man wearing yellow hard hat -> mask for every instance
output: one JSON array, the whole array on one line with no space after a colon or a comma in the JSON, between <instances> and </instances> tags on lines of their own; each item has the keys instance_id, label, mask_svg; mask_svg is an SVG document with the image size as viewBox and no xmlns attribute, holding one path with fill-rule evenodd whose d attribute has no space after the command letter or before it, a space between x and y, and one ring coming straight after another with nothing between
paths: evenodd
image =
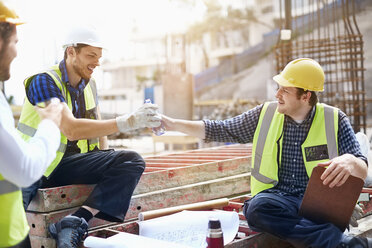
<instances>
[{"instance_id":1,"label":"man wearing yellow hard hat","mask_svg":"<svg viewBox=\"0 0 372 248\"><path fill-rule=\"evenodd\" d=\"M49 164L55 157L55 153L59 146L59 142L60 134L59 127L61 120L62 103L54 102L43 109L37 109L39 115L42 120L37 130L32 139L27 143L20 137L15 128L13 116L4 94L0 90L0 247L16 247L18 248L31 247L28 235L29 230L23 205L22 198L21 187L25 187L30 185L40 178ZM16 26L22 23L15 12L4 3L4 1L0 1L0 81L5 81L9 79L10 75L10 64L17 54L16 44L18 40Z\"/></svg>"},{"instance_id":2,"label":"man wearing yellow hard hat","mask_svg":"<svg viewBox=\"0 0 372 248\"><path fill-rule=\"evenodd\" d=\"M253 198L244 203L244 213L250 228L258 232L266 232L286 240L298 247L319 247L323 248L346 247L372 247L371 239L347 236L337 227L330 223L318 224L298 215L298 211L312 171L315 166L329 166L320 178L326 186L333 187L342 186L350 175L363 179L367 177L367 158L363 156L359 145L349 121L345 114L339 109L319 103L316 92L323 91L325 77L323 69L315 60L307 58L299 58L288 63L282 72L273 78L277 83L278 87L276 95L277 101L264 103L238 116L221 121L206 120L200 121L192 121L180 120L162 116L162 121L166 129L180 131L203 139L207 142L211 141L241 143L253 143L252 152L251 193Z\"/></svg>"}]
</instances>

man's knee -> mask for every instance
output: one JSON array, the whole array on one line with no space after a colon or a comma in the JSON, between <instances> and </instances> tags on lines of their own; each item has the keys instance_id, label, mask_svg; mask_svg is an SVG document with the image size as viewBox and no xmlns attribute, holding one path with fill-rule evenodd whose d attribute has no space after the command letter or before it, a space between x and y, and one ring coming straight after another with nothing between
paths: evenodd
<instances>
[{"instance_id":1,"label":"man's knee","mask_svg":"<svg viewBox=\"0 0 372 248\"><path fill-rule=\"evenodd\" d=\"M298 216L297 211L294 206L287 204L279 199L275 196L267 195L262 194L255 197L250 200L246 201L244 205L244 214L248 223L249 227L254 231L263 232L267 232L275 235L279 237L283 237L290 232L299 220L300 217Z\"/></svg>"},{"instance_id":2,"label":"man's knee","mask_svg":"<svg viewBox=\"0 0 372 248\"><path fill-rule=\"evenodd\" d=\"M261 218L262 220L261 211L262 210L261 206L263 203L263 201L257 200L255 199L257 198L253 198L249 200L247 200L244 204L244 208L243 210L244 214L249 226L254 227L252 226L256 226L257 220L258 222Z\"/></svg>"},{"instance_id":3,"label":"man's knee","mask_svg":"<svg viewBox=\"0 0 372 248\"><path fill-rule=\"evenodd\" d=\"M145 161L142 157L141 155L134 151L118 151L118 156L121 158L122 162L123 165L127 165L130 164L137 170L142 173L144 170L146 165Z\"/></svg>"}]
</instances>

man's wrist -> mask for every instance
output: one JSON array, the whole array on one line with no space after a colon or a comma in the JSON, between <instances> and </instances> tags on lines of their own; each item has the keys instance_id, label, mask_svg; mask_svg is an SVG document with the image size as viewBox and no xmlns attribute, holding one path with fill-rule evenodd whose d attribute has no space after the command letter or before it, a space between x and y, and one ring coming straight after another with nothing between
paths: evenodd
<instances>
[{"instance_id":1,"label":"man's wrist","mask_svg":"<svg viewBox=\"0 0 372 248\"><path fill-rule=\"evenodd\" d=\"M128 114L116 117L116 123L119 131L123 133L124 132L126 132L130 130L128 123L128 115L126 115Z\"/></svg>"}]
</instances>

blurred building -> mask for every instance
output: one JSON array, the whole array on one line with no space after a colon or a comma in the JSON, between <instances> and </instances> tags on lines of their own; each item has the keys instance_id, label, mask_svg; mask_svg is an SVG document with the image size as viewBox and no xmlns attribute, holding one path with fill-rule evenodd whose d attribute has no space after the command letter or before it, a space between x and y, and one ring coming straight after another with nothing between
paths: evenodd
<instances>
[{"instance_id":1,"label":"blurred building","mask_svg":"<svg viewBox=\"0 0 372 248\"><path fill-rule=\"evenodd\" d=\"M161 75L165 73L176 73L182 71L184 66L184 58L185 54L182 34L173 34L169 35L154 35L150 36L134 35L130 40L128 46L131 54L126 54L126 58L119 61L103 62L101 68L103 72L103 87L99 92L101 111L105 113L121 114L130 112L137 108L143 103L145 99L151 99L152 102L158 104L161 108L162 102Z\"/></svg>"},{"instance_id":2,"label":"blurred building","mask_svg":"<svg viewBox=\"0 0 372 248\"><path fill-rule=\"evenodd\" d=\"M222 32L208 31L203 33L198 41L189 40L187 31L182 33L161 35L139 35L136 29L127 45L128 54L120 60L103 62L101 68L103 72L103 83L99 93L101 109L103 113L117 114L128 113L137 108L148 98L160 106L162 112L163 102L162 75L167 74L179 74L186 73L194 75L219 64L226 59L230 59L249 48L262 42L264 34L273 29L275 0L234 0L232 1L220 1L221 5L218 13L211 14L227 18L228 10L240 9L244 15L248 9L255 15L250 19L241 18L239 28L226 29Z\"/></svg>"}]
</instances>

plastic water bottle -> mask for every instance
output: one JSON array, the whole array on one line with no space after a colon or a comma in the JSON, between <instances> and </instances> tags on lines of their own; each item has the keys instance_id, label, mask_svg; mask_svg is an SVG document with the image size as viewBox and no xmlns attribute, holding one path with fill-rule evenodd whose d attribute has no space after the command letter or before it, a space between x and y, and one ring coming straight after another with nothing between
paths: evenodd
<instances>
[{"instance_id":1,"label":"plastic water bottle","mask_svg":"<svg viewBox=\"0 0 372 248\"><path fill-rule=\"evenodd\" d=\"M220 223L219 219L215 218L210 218L209 221L208 226L208 230L206 239L207 245L208 243L207 248L222 248L224 247L223 234L221 227L221 223Z\"/></svg>"},{"instance_id":2,"label":"plastic water bottle","mask_svg":"<svg viewBox=\"0 0 372 248\"><path fill-rule=\"evenodd\" d=\"M152 128L153 133L158 136L159 136L165 133L165 129L163 124L161 121L161 125L158 127ZM145 102L146 103L152 103L150 99L146 99Z\"/></svg>"}]
</instances>

